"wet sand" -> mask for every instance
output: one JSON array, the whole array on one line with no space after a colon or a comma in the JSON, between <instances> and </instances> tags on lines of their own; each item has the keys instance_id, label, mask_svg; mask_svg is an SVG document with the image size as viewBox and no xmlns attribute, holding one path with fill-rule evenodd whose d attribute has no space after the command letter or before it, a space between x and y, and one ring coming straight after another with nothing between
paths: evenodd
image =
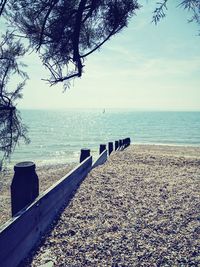
<instances>
[{"instance_id":1,"label":"wet sand","mask_svg":"<svg viewBox=\"0 0 200 267\"><path fill-rule=\"evenodd\" d=\"M198 266L200 259L200 185L200 148L147 145L133 145L123 151L114 152L105 164L93 169L81 185L68 207L66 207L59 220L48 234L39 245L20 266L40 266L44 264L48 266L72 267L85 266L191 266Z\"/></svg>"}]
</instances>

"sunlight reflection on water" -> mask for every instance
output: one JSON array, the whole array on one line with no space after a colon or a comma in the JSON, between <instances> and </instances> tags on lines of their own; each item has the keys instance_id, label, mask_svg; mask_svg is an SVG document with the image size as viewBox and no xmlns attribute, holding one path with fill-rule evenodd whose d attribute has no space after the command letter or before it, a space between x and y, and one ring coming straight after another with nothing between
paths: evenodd
<instances>
[{"instance_id":1,"label":"sunlight reflection on water","mask_svg":"<svg viewBox=\"0 0 200 267\"><path fill-rule=\"evenodd\" d=\"M28 145L21 144L16 150L12 157L12 164L19 161L30 160L40 162L56 163L60 162L79 162L79 157L80 149L86 147L91 149L93 155L98 156L99 143L106 143L126 137L130 137L133 143L167 144L188 145L200 146L200 112L141 112L121 110L110 110L103 113L101 109L95 110L50 110L25 110L21 111L23 119L29 128L29 136L32 142Z\"/></svg>"}]
</instances>

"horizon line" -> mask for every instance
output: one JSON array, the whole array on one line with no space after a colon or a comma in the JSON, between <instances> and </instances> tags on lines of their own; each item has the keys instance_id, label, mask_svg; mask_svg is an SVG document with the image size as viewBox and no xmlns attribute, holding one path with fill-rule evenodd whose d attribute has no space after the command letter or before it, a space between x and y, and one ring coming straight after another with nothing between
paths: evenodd
<instances>
[{"instance_id":1,"label":"horizon line","mask_svg":"<svg viewBox=\"0 0 200 267\"><path fill-rule=\"evenodd\" d=\"M21 110L53 110L57 111L62 110L104 110L104 109L108 111L111 110L127 110L136 111L140 111L163 112L200 112L200 108L198 109L162 109L144 108L140 108L122 107L68 107L54 108L56 107L48 108L41 108L43 107L33 108L34 107L27 108L21 107L23 108L18 108L19 112Z\"/></svg>"}]
</instances>

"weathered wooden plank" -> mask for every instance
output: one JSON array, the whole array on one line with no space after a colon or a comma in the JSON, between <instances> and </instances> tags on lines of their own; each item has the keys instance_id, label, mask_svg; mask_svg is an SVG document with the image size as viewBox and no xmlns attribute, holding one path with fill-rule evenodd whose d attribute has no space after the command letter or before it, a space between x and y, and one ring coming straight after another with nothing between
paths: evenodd
<instances>
[{"instance_id":1,"label":"weathered wooden plank","mask_svg":"<svg viewBox=\"0 0 200 267\"><path fill-rule=\"evenodd\" d=\"M95 162L93 163L92 168L94 168L104 163L105 163L105 162L107 159L108 155L107 150L104 150L99 156Z\"/></svg>"}]
</instances>

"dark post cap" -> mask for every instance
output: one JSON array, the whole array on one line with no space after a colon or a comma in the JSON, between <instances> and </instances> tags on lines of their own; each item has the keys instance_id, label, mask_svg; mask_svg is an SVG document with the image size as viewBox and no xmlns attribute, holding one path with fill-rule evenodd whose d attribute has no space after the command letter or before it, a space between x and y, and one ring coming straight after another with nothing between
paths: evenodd
<instances>
[{"instance_id":1,"label":"dark post cap","mask_svg":"<svg viewBox=\"0 0 200 267\"><path fill-rule=\"evenodd\" d=\"M106 151L106 144L100 144L99 150L99 154L101 154L105 149Z\"/></svg>"},{"instance_id":2,"label":"dark post cap","mask_svg":"<svg viewBox=\"0 0 200 267\"><path fill-rule=\"evenodd\" d=\"M90 156L90 149L84 148L82 149L81 150L80 159L80 163L88 157Z\"/></svg>"},{"instance_id":3,"label":"dark post cap","mask_svg":"<svg viewBox=\"0 0 200 267\"><path fill-rule=\"evenodd\" d=\"M109 155L112 153L113 149L113 142L108 142L108 151Z\"/></svg>"},{"instance_id":4,"label":"dark post cap","mask_svg":"<svg viewBox=\"0 0 200 267\"><path fill-rule=\"evenodd\" d=\"M24 161L26 162L21 162L16 164L14 167L14 171L23 171L34 170L35 168L36 167L34 162L28 161Z\"/></svg>"},{"instance_id":5,"label":"dark post cap","mask_svg":"<svg viewBox=\"0 0 200 267\"><path fill-rule=\"evenodd\" d=\"M90 149L84 148L80 150L82 151L80 152L87 153L89 154L90 153Z\"/></svg>"}]
</instances>

